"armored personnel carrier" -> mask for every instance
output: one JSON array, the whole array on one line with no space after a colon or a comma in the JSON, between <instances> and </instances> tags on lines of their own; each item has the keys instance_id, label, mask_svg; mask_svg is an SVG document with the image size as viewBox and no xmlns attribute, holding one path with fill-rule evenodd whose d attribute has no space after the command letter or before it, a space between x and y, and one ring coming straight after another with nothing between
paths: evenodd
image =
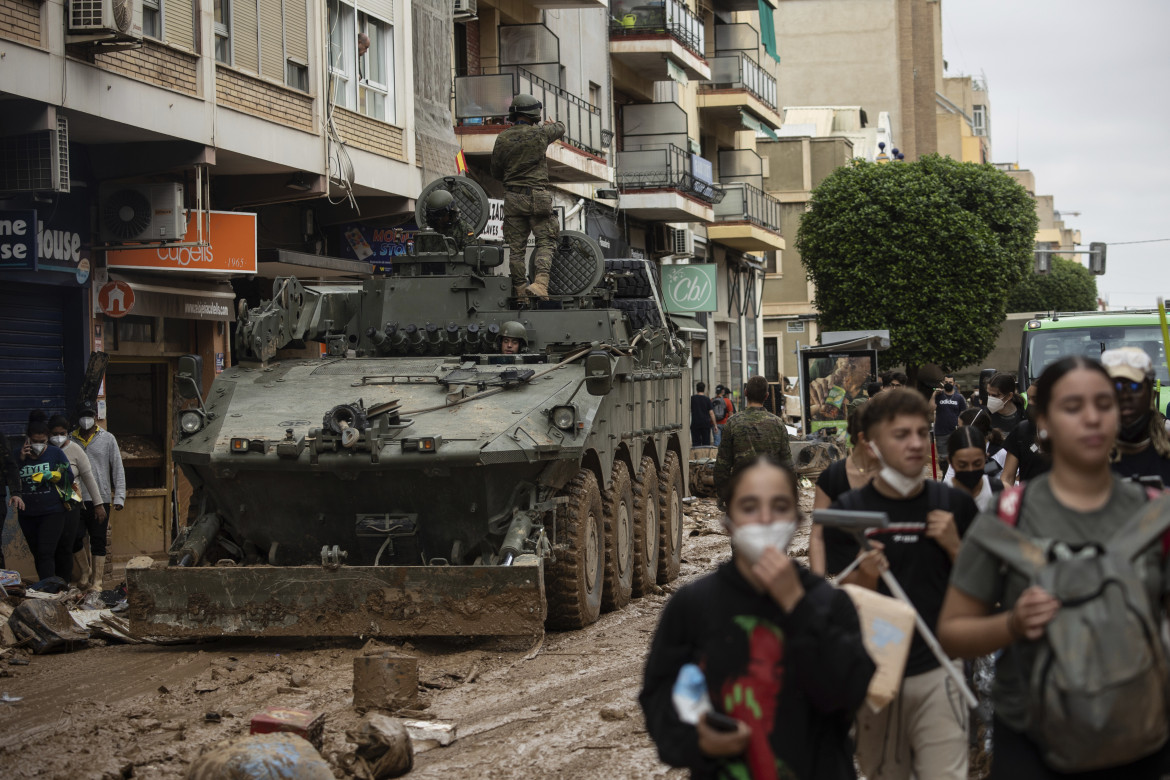
<instances>
[{"instance_id":1,"label":"armored personnel carrier","mask_svg":"<svg viewBox=\"0 0 1170 780\"><path fill-rule=\"evenodd\" d=\"M272 300L240 313L237 346L240 363L220 374L205 392L197 356L181 359L175 391L188 400L173 458L195 488L187 520L165 561L127 571L132 626L144 634L186 637L231 635L534 636L548 627L578 628L675 578L680 566L690 381L686 347L671 331L656 290L651 290L658 316L637 318L614 305L618 282L593 241L580 233L562 232L548 300L518 306L511 293L504 248L430 230L421 204L412 250L394 260L393 273L349 285L311 286L289 277L275 280ZM487 199L478 185L460 176L428 184L419 203L436 187L451 191L469 235L478 235L488 219ZM320 342L321 357L285 357L289 347ZM502 354L503 334L521 338L518 354Z\"/></svg>"}]
</instances>

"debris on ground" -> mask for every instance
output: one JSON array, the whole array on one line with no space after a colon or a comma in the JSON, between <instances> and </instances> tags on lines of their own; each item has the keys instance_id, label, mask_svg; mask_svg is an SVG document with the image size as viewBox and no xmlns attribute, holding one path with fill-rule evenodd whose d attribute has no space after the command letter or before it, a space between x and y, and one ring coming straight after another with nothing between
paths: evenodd
<instances>
[{"instance_id":1,"label":"debris on ground","mask_svg":"<svg viewBox=\"0 0 1170 780\"><path fill-rule=\"evenodd\" d=\"M90 634L81 628L71 619L68 608L60 601L29 599L19 605L7 621L18 643L28 646L34 654L41 654L70 651L82 648L89 642Z\"/></svg>"},{"instance_id":2,"label":"debris on ground","mask_svg":"<svg viewBox=\"0 0 1170 780\"><path fill-rule=\"evenodd\" d=\"M249 736L229 743L220 743L198 757L192 762L186 776L188 780L333 780L334 774L330 766L313 746L297 735L286 733L271 733Z\"/></svg>"},{"instance_id":3,"label":"debris on ground","mask_svg":"<svg viewBox=\"0 0 1170 780\"><path fill-rule=\"evenodd\" d=\"M325 715L306 710L274 706L270 706L250 719L250 734L285 733L292 733L306 740L317 748L321 746L324 734Z\"/></svg>"},{"instance_id":4,"label":"debris on ground","mask_svg":"<svg viewBox=\"0 0 1170 780\"><path fill-rule=\"evenodd\" d=\"M413 766L413 747L411 737L402 721L377 713L368 713L356 728L347 731L348 740L358 746L348 767L359 780L380 780L398 777L409 772Z\"/></svg>"},{"instance_id":5,"label":"debris on ground","mask_svg":"<svg viewBox=\"0 0 1170 780\"><path fill-rule=\"evenodd\" d=\"M438 746L447 747L455 741L456 735L456 728L454 724L431 721L410 720L403 723L417 750L423 750Z\"/></svg>"},{"instance_id":6,"label":"debris on ground","mask_svg":"<svg viewBox=\"0 0 1170 780\"><path fill-rule=\"evenodd\" d=\"M377 654L369 654L356 657L353 662L353 703L356 710L360 712L379 709L394 710L414 707L417 702L419 684L418 663L416 658L391 651L384 651ZM432 685L428 687L446 687L438 684Z\"/></svg>"}]
</instances>

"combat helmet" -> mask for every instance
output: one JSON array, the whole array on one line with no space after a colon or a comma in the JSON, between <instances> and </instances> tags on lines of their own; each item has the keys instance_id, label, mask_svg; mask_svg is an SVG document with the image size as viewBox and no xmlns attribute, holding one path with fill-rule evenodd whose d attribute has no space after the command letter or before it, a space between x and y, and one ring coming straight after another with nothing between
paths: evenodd
<instances>
[{"instance_id":1,"label":"combat helmet","mask_svg":"<svg viewBox=\"0 0 1170 780\"><path fill-rule=\"evenodd\" d=\"M528 349L528 340L526 328L522 323L515 321L506 321L501 327L499 335L501 339L506 338L516 339L520 341L524 350Z\"/></svg>"},{"instance_id":2,"label":"combat helmet","mask_svg":"<svg viewBox=\"0 0 1170 780\"><path fill-rule=\"evenodd\" d=\"M439 220L446 214L456 210L452 193L446 190L436 189L428 195L425 204L425 211L428 223L433 223Z\"/></svg>"},{"instance_id":3,"label":"combat helmet","mask_svg":"<svg viewBox=\"0 0 1170 780\"><path fill-rule=\"evenodd\" d=\"M518 116L522 116L534 121L539 121L541 117L543 106L540 100L529 94L519 94L514 97L509 109L509 116L513 118Z\"/></svg>"}]
</instances>

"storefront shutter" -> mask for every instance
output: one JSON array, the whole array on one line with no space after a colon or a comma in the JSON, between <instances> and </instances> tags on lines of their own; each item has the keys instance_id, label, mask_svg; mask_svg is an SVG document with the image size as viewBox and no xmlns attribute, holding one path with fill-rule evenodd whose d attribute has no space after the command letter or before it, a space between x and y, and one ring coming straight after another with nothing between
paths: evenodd
<instances>
[{"instance_id":1,"label":"storefront shutter","mask_svg":"<svg viewBox=\"0 0 1170 780\"><path fill-rule=\"evenodd\" d=\"M0 286L0 432L11 435L24 433L30 410L38 408L49 414L66 412L66 389L64 304L60 290L37 286L6 283Z\"/></svg>"}]
</instances>

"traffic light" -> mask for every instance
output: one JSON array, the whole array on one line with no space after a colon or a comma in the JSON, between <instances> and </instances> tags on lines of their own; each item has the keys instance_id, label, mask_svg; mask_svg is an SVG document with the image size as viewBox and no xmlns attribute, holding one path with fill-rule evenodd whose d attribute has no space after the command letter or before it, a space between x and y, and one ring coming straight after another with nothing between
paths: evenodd
<instances>
[{"instance_id":1,"label":"traffic light","mask_svg":"<svg viewBox=\"0 0 1170 780\"><path fill-rule=\"evenodd\" d=\"M1106 270L1106 253L1107 245L1103 242L1090 242L1089 268L1090 272L1095 275L1103 275Z\"/></svg>"},{"instance_id":2,"label":"traffic light","mask_svg":"<svg viewBox=\"0 0 1170 780\"><path fill-rule=\"evenodd\" d=\"M1034 252L1034 272L1040 274L1046 274L1050 271L1051 261L1051 256L1048 251L1038 250Z\"/></svg>"}]
</instances>

